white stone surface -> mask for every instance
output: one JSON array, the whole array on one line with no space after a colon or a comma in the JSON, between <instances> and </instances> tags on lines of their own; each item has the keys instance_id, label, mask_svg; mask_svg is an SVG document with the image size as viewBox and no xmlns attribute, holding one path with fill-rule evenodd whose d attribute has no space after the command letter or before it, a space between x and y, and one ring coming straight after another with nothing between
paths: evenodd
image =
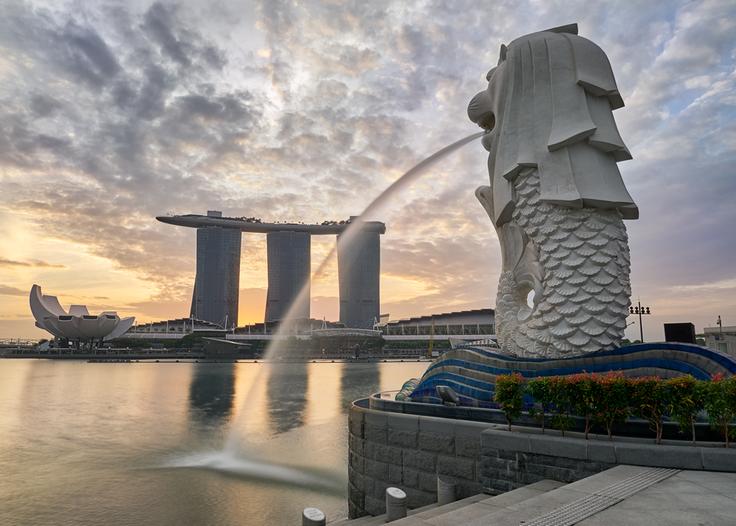
<instances>
[{"instance_id":1,"label":"white stone surface","mask_svg":"<svg viewBox=\"0 0 736 526\"><path fill-rule=\"evenodd\" d=\"M407 516L407 494L399 488L393 487L387 488L385 493L386 499L386 522L391 522L403 518Z\"/></svg>"},{"instance_id":2,"label":"white stone surface","mask_svg":"<svg viewBox=\"0 0 736 526\"><path fill-rule=\"evenodd\" d=\"M487 130L482 143L490 153L488 165L491 184L475 191L495 227L501 244L502 264L496 307L496 328L500 346L503 352L523 356L555 357L613 348L623 339L630 298L628 241L623 219L637 219L638 211L622 180L616 162L632 158L618 132L612 111L623 106L607 56L595 43L577 35L576 24L522 36L501 49L499 64L488 73L489 87L474 97L468 107L469 118Z\"/></svg>"},{"instance_id":3,"label":"white stone surface","mask_svg":"<svg viewBox=\"0 0 736 526\"><path fill-rule=\"evenodd\" d=\"M320 509L312 507L308 507L303 510L302 522L302 526L324 526L326 523L326 516Z\"/></svg>"},{"instance_id":4,"label":"white stone surface","mask_svg":"<svg viewBox=\"0 0 736 526\"><path fill-rule=\"evenodd\" d=\"M449 480L447 480L439 476L437 478L437 505L442 506L448 504L456 500L456 484Z\"/></svg>"},{"instance_id":5,"label":"white stone surface","mask_svg":"<svg viewBox=\"0 0 736 526\"><path fill-rule=\"evenodd\" d=\"M60 304L55 296L43 295L41 287L34 284L30 292L29 302L32 313L35 319L35 325L57 337L77 340L108 340L116 338L124 334L133 324L136 318L130 317L122 319L114 312L107 311L94 315L89 314L87 307L83 305L71 305L68 314Z\"/></svg>"}]
</instances>

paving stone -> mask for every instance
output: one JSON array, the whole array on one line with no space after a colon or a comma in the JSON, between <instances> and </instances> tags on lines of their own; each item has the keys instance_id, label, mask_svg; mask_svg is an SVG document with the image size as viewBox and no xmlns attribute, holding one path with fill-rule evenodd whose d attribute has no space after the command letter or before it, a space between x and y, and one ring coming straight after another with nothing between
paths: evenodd
<instances>
[{"instance_id":1,"label":"paving stone","mask_svg":"<svg viewBox=\"0 0 736 526\"><path fill-rule=\"evenodd\" d=\"M367 513L374 516L381 515L385 513L385 499L379 499L370 496L366 496L364 508Z\"/></svg>"},{"instance_id":2,"label":"paving stone","mask_svg":"<svg viewBox=\"0 0 736 526\"><path fill-rule=\"evenodd\" d=\"M547 455L577 459L587 459L587 441L568 437L557 437L545 435L531 435L528 437L529 445L529 451L533 453Z\"/></svg>"},{"instance_id":3,"label":"paving stone","mask_svg":"<svg viewBox=\"0 0 736 526\"><path fill-rule=\"evenodd\" d=\"M354 435L359 438L363 438L363 431L364 413L355 409L351 409L349 415L349 428L350 434Z\"/></svg>"},{"instance_id":4,"label":"paving stone","mask_svg":"<svg viewBox=\"0 0 736 526\"><path fill-rule=\"evenodd\" d=\"M391 429L410 432L419 432L419 427L420 417L413 415L409 415L397 413L389 413L387 416L387 426Z\"/></svg>"},{"instance_id":5,"label":"paving stone","mask_svg":"<svg viewBox=\"0 0 736 526\"><path fill-rule=\"evenodd\" d=\"M448 475L454 477L470 480L475 480L475 462L472 460L459 457L452 457L439 455L437 459L437 473L440 475Z\"/></svg>"},{"instance_id":6,"label":"paving stone","mask_svg":"<svg viewBox=\"0 0 736 526\"><path fill-rule=\"evenodd\" d=\"M608 463L612 464L616 462L615 445L611 442L598 442L600 441L589 440L587 446L587 460Z\"/></svg>"},{"instance_id":7,"label":"paving stone","mask_svg":"<svg viewBox=\"0 0 736 526\"><path fill-rule=\"evenodd\" d=\"M456 421L452 419L426 417L419 420L419 431L422 433L427 432L446 435L454 436L455 433Z\"/></svg>"},{"instance_id":8,"label":"paving stone","mask_svg":"<svg viewBox=\"0 0 736 526\"><path fill-rule=\"evenodd\" d=\"M481 446L495 448L499 450L516 451L521 451L526 452L530 451L529 442L529 435L524 434L493 429L489 429L481 433Z\"/></svg>"},{"instance_id":9,"label":"paving stone","mask_svg":"<svg viewBox=\"0 0 736 526\"><path fill-rule=\"evenodd\" d=\"M364 455L364 446L363 448L364 441L360 438L354 435L350 434L348 438L349 450L354 453L360 455Z\"/></svg>"},{"instance_id":10,"label":"paving stone","mask_svg":"<svg viewBox=\"0 0 736 526\"><path fill-rule=\"evenodd\" d=\"M483 493L483 485L478 481L457 480L456 495L457 499L462 499Z\"/></svg>"},{"instance_id":11,"label":"paving stone","mask_svg":"<svg viewBox=\"0 0 736 526\"><path fill-rule=\"evenodd\" d=\"M364 436L366 441L374 442L383 444L387 443L387 427L376 427L366 424L364 430Z\"/></svg>"},{"instance_id":12,"label":"paving stone","mask_svg":"<svg viewBox=\"0 0 736 526\"><path fill-rule=\"evenodd\" d=\"M368 477L379 480L388 480L388 464L384 462L377 461L375 460L365 459L365 465L364 474Z\"/></svg>"},{"instance_id":13,"label":"paving stone","mask_svg":"<svg viewBox=\"0 0 736 526\"><path fill-rule=\"evenodd\" d=\"M409 487L419 489L419 470L405 467L402 470L402 481L404 485Z\"/></svg>"},{"instance_id":14,"label":"paving stone","mask_svg":"<svg viewBox=\"0 0 736 526\"><path fill-rule=\"evenodd\" d=\"M388 473L388 482L392 484L401 484L403 481L403 470L401 464L389 464Z\"/></svg>"},{"instance_id":15,"label":"paving stone","mask_svg":"<svg viewBox=\"0 0 736 526\"><path fill-rule=\"evenodd\" d=\"M373 460L378 460L382 462L392 463L400 466L402 462L402 450L399 448L372 442L368 442L365 444L364 455L365 457Z\"/></svg>"},{"instance_id":16,"label":"paving stone","mask_svg":"<svg viewBox=\"0 0 736 526\"><path fill-rule=\"evenodd\" d=\"M366 427L369 426L375 428L384 428L388 427L388 414L383 412L373 411L367 411L364 416L364 422Z\"/></svg>"},{"instance_id":17,"label":"paving stone","mask_svg":"<svg viewBox=\"0 0 736 526\"><path fill-rule=\"evenodd\" d=\"M420 449L433 452L454 453L454 436L452 435L440 434L432 432L428 432L420 431L418 435L418 440L417 444Z\"/></svg>"},{"instance_id":18,"label":"paving stone","mask_svg":"<svg viewBox=\"0 0 736 526\"><path fill-rule=\"evenodd\" d=\"M430 453L422 451L403 450L402 461L405 467L415 468L424 471L436 473L436 456Z\"/></svg>"},{"instance_id":19,"label":"paving stone","mask_svg":"<svg viewBox=\"0 0 736 526\"><path fill-rule=\"evenodd\" d=\"M432 504L436 501L436 494L423 491L413 488L400 488L407 493L407 506L412 509Z\"/></svg>"},{"instance_id":20,"label":"paving stone","mask_svg":"<svg viewBox=\"0 0 736 526\"><path fill-rule=\"evenodd\" d=\"M422 472L420 471L418 475L419 480L419 484L418 488L423 491L430 493L436 493L437 483L437 475L433 473Z\"/></svg>"},{"instance_id":21,"label":"paving stone","mask_svg":"<svg viewBox=\"0 0 736 526\"><path fill-rule=\"evenodd\" d=\"M389 427L388 429L387 440L388 444L406 448L417 448L417 442L418 432L414 431L403 431Z\"/></svg>"},{"instance_id":22,"label":"paving stone","mask_svg":"<svg viewBox=\"0 0 736 526\"><path fill-rule=\"evenodd\" d=\"M705 447L701 447L701 453L703 466L705 470L721 471L736 472L736 448L733 449Z\"/></svg>"},{"instance_id":23,"label":"paving stone","mask_svg":"<svg viewBox=\"0 0 736 526\"><path fill-rule=\"evenodd\" d=\"M693 448L688 446L646 445L634 443L617 443L615 447L617 462L624 464L631 464L643 466L680 468L681 469L702 469L702 456L699 448Z\"/></svg>"},{"instance_id":24,"label":"paving stone","mask_svg":"<svg viewBox=\"0 0 736 526\"><path fill-rule=\"evenodd\" d=\"M480 455L480 432L476 435L455 435L455 455L471 458L478 458Z\"/></svg>"},{"instance_id":25,"label":"paving stone","mask_svg":"<svg viewBox=\"0 0 736 526\"><path fill-rule=\"evenodd\" d=\"M348 460L349 466L350 466L357 471L364 474L364 461L365 463L364 457L353 452L349 452Z\"/></svg>"},{"instance_id":26,"label":"paving stone","mask_svg":"<svg viewBox=\"0 0 736 526\"><path fill-rule=\"evenodd\" d=\"M352 485L359 491L365 491L365 477L360 473L355 470L349 466L348 468L349 480Z\"/></svg>"}]
</instances>

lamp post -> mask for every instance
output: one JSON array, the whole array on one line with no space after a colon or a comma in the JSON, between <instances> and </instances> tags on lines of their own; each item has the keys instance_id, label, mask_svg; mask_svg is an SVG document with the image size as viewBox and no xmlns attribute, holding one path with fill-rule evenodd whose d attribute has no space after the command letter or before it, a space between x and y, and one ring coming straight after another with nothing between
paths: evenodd
<instances>
[{"instance_id":1,"label":"lamp post","mask_svg":"<svg viewBox=\"0 0 736 526\"><path fill-rule=\"evenodd\" d=\"M647 315L651 314L650 307L643 307L640 302L640 300L637 301L637 306L630 306L630 314L636 314L639 316L640 336L640 340L643 344L643 334L642 315Z\"/></svg>"}]
</instances>

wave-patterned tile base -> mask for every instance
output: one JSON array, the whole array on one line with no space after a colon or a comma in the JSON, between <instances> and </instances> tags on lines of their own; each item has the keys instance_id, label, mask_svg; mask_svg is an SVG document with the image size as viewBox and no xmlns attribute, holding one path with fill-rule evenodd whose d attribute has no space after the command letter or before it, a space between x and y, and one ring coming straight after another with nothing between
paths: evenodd
<instances>
[{"instance_id":1,"label":"wave-patterned tile base","mask_svg":"<svg viewBox=\"0 0 736 526\"><path fill-rule=\"evenodd\" d=\"M598 373L618 371L628 376L658 376L662 378L690 375L697 379L706 380L719 373L725 376L736 375L736 358L700 346L677 343L642 343L610 350L569 357L552 359L536 358L522 358L501 354L494 348L468 345L459 347L445 353L428 368L417 387L410 396L412 402L443 403L437 396L436 386L450 386L459 396L461 405L481 407L495 407L493 400L496 376L516 372L527 378L570 375L583 372Z\"/></svg>"}]
</instances>

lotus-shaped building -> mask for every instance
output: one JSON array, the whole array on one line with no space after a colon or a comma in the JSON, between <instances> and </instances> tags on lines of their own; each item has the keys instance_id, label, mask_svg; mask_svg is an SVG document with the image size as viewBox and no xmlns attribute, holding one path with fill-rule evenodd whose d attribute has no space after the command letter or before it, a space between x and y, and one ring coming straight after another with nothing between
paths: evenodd
<instances>
[{"instance_id":1,"label":"lotus-shaped building","mask_svg":"<svg viewBox=\"0 0 736 526\"><path fill-rule=\"evenodd\" d=\"M85 305L71 305L68 312L63 309L56 296L43 295L40 285L33 284L30 294L30 307L35 320L36 326L49 332L55 337L79 341L98 341L109 340L122 336L133 324L136 318L130 317L121 319L116 312L106 311L99 314L90 314Z\"/></svg>"}]
</instances>

